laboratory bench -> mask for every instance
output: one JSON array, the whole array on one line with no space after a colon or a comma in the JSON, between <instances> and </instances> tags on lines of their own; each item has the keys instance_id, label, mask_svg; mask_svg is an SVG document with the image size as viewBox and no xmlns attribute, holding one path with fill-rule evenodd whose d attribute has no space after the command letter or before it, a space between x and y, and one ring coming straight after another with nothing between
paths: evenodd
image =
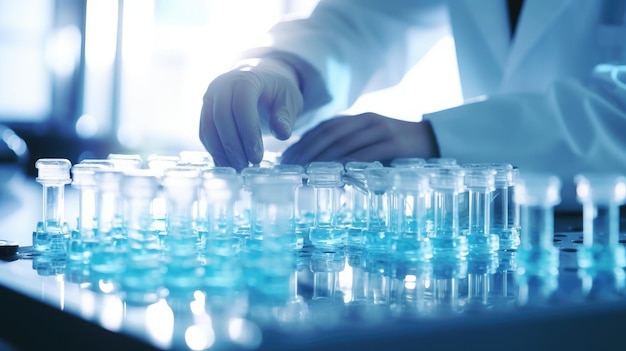
<instances>
[{"instance_id":1,"label":"laboratory bench","mask_svg":"<svg viewBox=\"0 0 626 351\"><path fill-rule=\"evenodd\" d=\"M82 274L62 261L41 263L31 248L31 235L41 214L41 186L32 178L17 172L5 173L0 194L0 239L15 241L20 245L17 256L6 257L0 264L0 350L197 350L201 349L222 350L441 350L463 349L468 350L621 350L626 349L623 330L626 319L626 298L591 299L586 296L577 266L577 248L581 242L582 222L580 213L556 213L554 243L559 250L558 286L544 303L523 305L516 304L516 292L509 293L495 303L476 308L458 305L445 313L428 313L428 301L410 302L390 299L388 303L355 303L349 296L354 277L337 270L335 297L315 298L314 275L306 262L297 267L297 295L281 306L259 306L245 294L226 298L210 307L201 306L207 296L164 297L149 305L131 304L100 286L97 290ZM75 195L68 187L66 218L74 218ZM345 270L358 266L348 260L359 259L347 253L345 262L340 264ZM622 216L620 240L626 243L626 222ZM397 288L408 281L386 281ZM309 260L312 253L302 248L302 257ZM468 284L461 278L456 284Z\"/></svg>"}]
</instances>

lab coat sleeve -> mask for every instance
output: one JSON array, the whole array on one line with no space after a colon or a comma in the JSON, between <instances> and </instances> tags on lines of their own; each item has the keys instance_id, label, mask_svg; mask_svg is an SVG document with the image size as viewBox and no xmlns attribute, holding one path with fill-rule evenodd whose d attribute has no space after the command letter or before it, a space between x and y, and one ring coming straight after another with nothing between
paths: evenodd
<instances>
[{"instance_id":1,"label":"lab coat sleeve","mask_svg":"<svg viewBox=\"0 0 626 351\"><path fill-rule=\"evenodd\" d=\"M626 83L626 66L614 66L598 65L594 71L590 85L574 80L562 80L553 84L545 94L536 93L493 96L485 100L425 115L424 118L431 122L439 145L441 156L456 158L460 163L475 162L508 162L520 168L521 173L525 171L550 173L558 175L563 185L560 209L575 210L579 209L575 194L573 177L580 172L614 172L626 174Z\"/></svg>"},{"instance_id":2,"label":"lab coat sleeve","mask_svg":"<svg viewBox=\"0 0 626 351\"><path fill-rule=\"evenodd\" d=\"M295 123L301 127L306 122L309 127L350 107L359 96L367 92L388 87L398 83L409 69L443 36L449 31L445 2L437 0L414 1L410 0L321 0L309 18L282 22L273 27L268 34L267 44L245 53L244 57L283 56L298 72L305 103L305 110Z\"/></svg>"}]
</instances>

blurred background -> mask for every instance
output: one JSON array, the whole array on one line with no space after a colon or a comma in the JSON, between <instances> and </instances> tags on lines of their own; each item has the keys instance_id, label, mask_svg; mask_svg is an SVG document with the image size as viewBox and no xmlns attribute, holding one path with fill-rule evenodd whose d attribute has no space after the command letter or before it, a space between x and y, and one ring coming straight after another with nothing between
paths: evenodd
<instances>
[{"instance_id":1,"label":"blurred background","mask_svg":"<svg viewBox=\"0 0 626 351\"><path fill-rule=\"evenodd\" d=\"M104 158L110 153L120 153L177 155L181 151L203 151L198 136L198 122L203 94L210 80L233 65L240 51L255 45L277 21L307 16L319 0L0 0L0 118L3 160L18 160L29 173L34 173L34 162L41 157L61 157L77 162L85 158ZM452 38L447 38L439 43L399 86L366 96L358 101L347 113L372 111L402 119L420 119L422 113L453 105L461 101L458 80ZM407 107L403 101L417 95L425 97Z\"/></svg>"}]
</instances>

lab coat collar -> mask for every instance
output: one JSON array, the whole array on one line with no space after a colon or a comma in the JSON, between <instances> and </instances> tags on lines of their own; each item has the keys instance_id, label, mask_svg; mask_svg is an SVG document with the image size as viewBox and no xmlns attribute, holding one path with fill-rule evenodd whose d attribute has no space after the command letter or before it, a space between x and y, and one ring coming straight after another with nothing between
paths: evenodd
<instances>
[{"instance_id":1,"label":"lab coat collar","mask_svg":"<svg viewBox=\"0 0 626 351\"><path fill-rule=\"evenodd\" d=\"M490 53L501 68L505 65L509 48L509 29L506 14L507 9L505 0L497 1L488 1L462 0L455 3L453 1L450 5L462 8L461 13L465 12L468 16L467 20L468 24L472 22L488 48ZM466 21L462 16L459 21Z\"/></svg>"},{"instance_id":2,"label":"lab coat collar","mask_svg":"<svg viewBox=\"0 0 626 351\"><path fill-rule=\"evenodd\" d=\"M508 58L509 61L507 66L511 70L515 70L522 61L528 52L530 52L549 26L560 16L562 12L572 0L525 0L519 19L516 34L512 41Z\"/></svg>"},{"instance_id":3,"label":"lab coat collar","mask_svg":"<svg viewBox=\"0 0 626 351\"><path fill-rule=\"evenodd\" d=\"M525 0L518 21L516 33L513 41L509 41L506 1L502 0L498 1L489 0L487 1L465 0L463 5L468 14L472 18L496 60L503 67L507 66L507 70L515 70L525 56L533 47L543 34L548 26L559 16L561 12L571 0ZM498 13L502 16L494 15Z\"/></svg>"}]
</instances>

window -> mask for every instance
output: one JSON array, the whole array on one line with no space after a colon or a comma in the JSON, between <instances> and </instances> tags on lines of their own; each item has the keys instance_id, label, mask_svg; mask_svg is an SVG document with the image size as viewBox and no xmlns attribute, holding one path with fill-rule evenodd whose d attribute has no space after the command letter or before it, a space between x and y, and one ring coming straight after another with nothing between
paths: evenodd
<instances>
[{"instance_id":1,"label":"window","mask_svg":"<svg viewBox=\"0 0 626 351\"><path fill-rule=\"evenodd\" d=\"M83 158L104 158L110 153L173 154L187 150L203 150L198 135L198 125L203 94L210 81L233 65L239 52L255 45L275 23L283 19L308 16L319 0L19 0L0 0L0 122L12 128L25 140L30 152L30 164L40 157L64 157L76 162ZM460 94L454 58L454 42L449 38L441 42L425 59L423 64L415 68L399 86L362 97L349 112L371 111L404 119L419 119L422 113L458 103ZM425 95L426 106L402 103L416 94Z\"/></svg>"},{"instance_id":2,"label":"window","mask_svg":"<svg viewBox=\"0 0 626 351\"><path fill-rule=\"evenodd\" d=\"M85 112L79 120L80 132L85 138L104 135L112 131L116 140L126 149L140 154L163 153L203 149L198 136L198 124L203 94L211 79L230 68L240 51L252 46L273 24L287 16L307 16L318 0L228 0L135 0L131 1L87 0ZM116 38L119 52L118 63L109 53L114 51ZM111 36L115 28L121 29L119 37ZM112 81L108 78L118 75L119 81ZM115 122L108 123L111 113ZM116 22L119 11L121 23Z\"/></svg>"}]
</instances>

